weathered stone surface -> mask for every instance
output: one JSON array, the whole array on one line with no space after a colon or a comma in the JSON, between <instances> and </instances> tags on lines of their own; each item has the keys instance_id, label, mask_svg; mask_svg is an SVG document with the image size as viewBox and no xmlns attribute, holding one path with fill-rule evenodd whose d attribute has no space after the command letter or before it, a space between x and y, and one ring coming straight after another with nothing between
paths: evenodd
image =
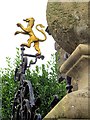
<instances>
[{"instance_id":1,"label":"weathered stone surface","mask_svg":"<svg viewBox=\"0 0 90 120\"><path fill-rule=\"evenodd\" d=\"M71 93L66 95L51 111L47 114L43 120L45 120L46 118L59 119L60 117L60 120L65 119L83 119L87 120L90 119L90 110L88 106L90 106L90 78L89 80L90 72L90 4L89 0L82 0L82 2L79 1L81 0L67 0L71 2L66 2L66 0L54 0L49 0L47 7L47 19L50 31L53 37L60 47L64 49L67 52L71 54L69 58L64 62L60 69L60 72L72 77L73 89L74 91Z\"/></svg>"},{"instance_id":2,"label":"weathered stone surface","mask_svg":"<svg viewBox=\"0 0 90 120\"><path fill-rule=\"evenodd\" d=\"M47 20L49 27L51 33L53 37L62 48L69 53L72 53L77 46L81 43L88 43L90 40L90 26L89 28L90 22L89 24L90 17L89 13L90 9L89 6L90 8L90 2L48 2L47 9ZM74 0L70 0L72 1Z\"/></svg>"},{"instance_id":3,"label":"weathered stone surface","mask_svg":"<svg viewBox=\"0 0 90 120\"><path fill-rule=\"evenodd\" d=\"M63 64L65 60L64 59L65 50L62 49L57 43L56 41L55 44L55 50L57 51L56 54L56 59L57 65L57 69L58 81L60 77L61 79L61 75L63 77L65 77L64 73L63 76L60 72L60 68L62 64Z\"/></svg>"},{"instance_id":4,"label":"weathered stone surface","mask_svg":"<svg viewBox=\"0 0 90 120\"><path fill-rule=\"evenodd\" d=\"M57 118L63 119L61 118L68 119L90 119L90 108L89 110L90 102L90 80L89 76L90 70L90 45L84 44L80 44L74 51L70 56L63 64L60 69L61 73L65 73L67 75L72 77L73 78L72 83L73 83L74 91L72 93L68 94L53 108L45 117L46 118L54 118L59 119ZM77 85L77 89L76 87Z\"/></svg>"},{"instance_id":5,"label":"weathered stone surface","mask_svg":"<svg viewBox=\"0 0 90 120\"><path fill-rule=\"evenodd\" d=\"M56 119L54 118L59 119L60 117L60 120L62 120L63 117L65 119L63 120L68 119L74 119L72 118L77 119L75 118L79 119L83 119L82 118L86 120L88 118L90 118L89 111L88 112L89 108L88 110L89 102L87 101L90 101L90 98L88 98L88 90L86 89L82 89L84 90L79 90L66 95L51 111L47 114L43 120L46 120L46 118L51 119L49 118Z\"/></svg>"},{"instance_id":6,"label":"weathered stone surface","mask_svg":"<svg viewBox=\"0 0 90 120\"><path fill-rule=\"evenodd\" d=\"M76 90L85 88L89 87L88 88L90 87L88 83L89 83L89 78L88 74L89 74L90 69L89 65L90 67L90 45L80 44L74 51L70 56L63 64L60 69L60 72L72 77L72 81L73 89Z\"/></svg>"}]
</instances>

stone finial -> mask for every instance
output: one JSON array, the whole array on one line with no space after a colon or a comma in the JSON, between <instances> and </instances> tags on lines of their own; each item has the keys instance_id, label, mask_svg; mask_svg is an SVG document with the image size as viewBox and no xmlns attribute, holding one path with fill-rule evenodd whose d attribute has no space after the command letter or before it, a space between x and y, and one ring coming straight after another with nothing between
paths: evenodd
<instances>
[{"instance_id":1,"label":"stone finial","mask_svg":"<svg viewBox=\"0 0 90 120\"><path fill-rule=\"evenodd\" d=\"M47 19L50 30L51 33L56 42L66 51L71 54L79 44L85 44L90 42L90 25L89 21L90 17L89 12L90 14L90 2L86 0L85 2L85 0L81 2L76 0L68 0L68 2L65 0L62 2L61 0L57 0L51 1L49 0L47 7Z\"/></svg>"}]
</instances>

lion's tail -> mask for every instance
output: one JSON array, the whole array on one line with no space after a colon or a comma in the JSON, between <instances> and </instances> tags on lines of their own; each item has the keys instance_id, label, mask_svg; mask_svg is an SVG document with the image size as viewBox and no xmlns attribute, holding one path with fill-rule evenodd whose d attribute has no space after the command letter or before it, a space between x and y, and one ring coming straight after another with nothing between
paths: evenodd
<instances>
[{"instance_id":1,"label":"lion's tail","mask_svg":"<svg viewBox=\"0 0 90 120\"><path fill-rule=\"evenodd\" d=\"M45 27L41 24L38 24L37 26L36 24L36 29L44 35L44 39L39 39L39 41L43 42L44 41L48 38L47 37L44 31L43 30L43 29L39 29L38 26L41 26L39 27L43 28Z\"/></svg>"}]
</instances>

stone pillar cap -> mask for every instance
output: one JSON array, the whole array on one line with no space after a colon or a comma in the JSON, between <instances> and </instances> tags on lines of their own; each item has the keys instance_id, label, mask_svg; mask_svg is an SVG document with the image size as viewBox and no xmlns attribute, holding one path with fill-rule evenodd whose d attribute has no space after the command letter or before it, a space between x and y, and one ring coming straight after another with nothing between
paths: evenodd
<instances>
[{"instance_id":1,"label":"stone pillar cap","mask_svg":"<svg viewBox=\"0 0 90 120\"><path fill-rule=\"evenodd\" d=\"M72 66L80 59L82 55L90 55L90 46L87 44L82 44L78 45L78 46L75 50L70 56L64 63L60 68L60 73L67 73Z\"/></svg>"}]
</instances>

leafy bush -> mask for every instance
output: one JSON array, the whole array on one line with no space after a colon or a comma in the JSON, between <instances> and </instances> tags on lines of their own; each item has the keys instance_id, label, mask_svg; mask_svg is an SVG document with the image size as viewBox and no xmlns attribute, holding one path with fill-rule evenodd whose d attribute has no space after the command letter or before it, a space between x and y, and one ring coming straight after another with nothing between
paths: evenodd
<instances>
[{"instance_id":1,"label":"leafy bush","mask_svg":"<svg viewBox=\"0 0 90 120\"><path fill-rule=\"evenodd\" d=\"M20 59L19 50L17 47L17 54L13 64L11 62L11 58L7 57L6 56L7 68L2 69L1 67L0 71L0 75L2 83L2 119L5 120L10 120L12 109L13 100L16 89L17 91L18 83L15 83L14 80L14 70L16 66L20 63Z\"/></svg>"},{"instance_id":2,"label":"leafy bush","mask_svg":"<svg viewBox=\"0 0 90 120\"><path fill-rule=\"evenodd\" d=\"M40 98L41 102L41 104L39 108L39 112L41 113L43 117L49 112L50 108L49 109L50 104L53 99L53 95L57 94L59 97L60 100L66 93L65 86L66 84L64 80L62 83L58 83L57 78L57 66L55 58L55 55L52 55L52 57L50 61L49 60L45 66L43 63L41 67L37 66L36 66L34 70L27 69L26 74L26 79L31 81L31 82L33 86L35 96L36 100L38 98ZM14 72L15 68L19 63L20 65L20 58L19 49L17 49L17 53L16 58L13 64L12 65L11 60L8 56L6 59L8 66L7 68L3 69L0 70L0 74L2 81L2 120L10 120L12 109L12 107L14 95L18 88L18 82L14 82Z\"/></svg>"}]
</instances>

